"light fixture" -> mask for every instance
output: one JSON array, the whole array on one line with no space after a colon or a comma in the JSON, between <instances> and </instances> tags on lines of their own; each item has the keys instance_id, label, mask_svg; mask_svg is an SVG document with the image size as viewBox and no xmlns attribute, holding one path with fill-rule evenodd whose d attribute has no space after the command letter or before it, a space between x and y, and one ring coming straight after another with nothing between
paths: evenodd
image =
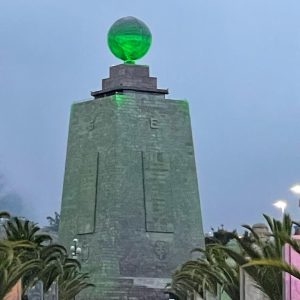
<instances>
[{"instance_id":1,"label":"light fixture","mask_svg":"<svg viewBox=\"0 0 300 300\"><path fill-rule=\"evenodd\" d=\"M77 256L81 254L81 249L78 245L79 243L78 239L74 238L73 241L73 245L70 246L71 254L73 259L77 259L79 257Z\"/></svg>"},{"instance_id":2,"label":"light fixture","mask_svg":"<svg viewBox=\"0 0 300 300\"><path fill-rule=\"evenodd\" d=\"M287 205L287 202L284 200L279 200L274 203L273 204L274 206L282 210L282 214L284 214L285 209Z\"/></svg>"},{"instance_id":3,"label":"light fixture","mask_svg":"<svg viewBox=\"0 0 300 300\"><path fill-rule=\"evenodd\" d=\"M290 189L290 191L297 195L300 195L300 184L297 184L293 185Z\"/></svg>"}]
</instances>

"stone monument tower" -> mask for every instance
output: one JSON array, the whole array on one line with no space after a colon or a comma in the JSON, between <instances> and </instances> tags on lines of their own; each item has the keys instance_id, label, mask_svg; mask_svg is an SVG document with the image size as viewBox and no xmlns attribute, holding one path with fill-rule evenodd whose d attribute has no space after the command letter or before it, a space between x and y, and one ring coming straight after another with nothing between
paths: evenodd
<instances>
[{"instance_id":1,"label":"stone monument tower","mask_svg":"<svg viewBox=\"0 0 300 300\"><path fill-rule=\"evenodd\" d=\"M138 19L131 17L125 17L114 23L108 34L108 43L111 50L116 56L122 59L125 63L110 67L110 76L102 81L102 90L92 92L93 100L73 104L71 112L59 235L60 240L68 249L72 243L73 238L77 238L82 251L79 258L84 271L88 271L96 288L87 290L76 298L84 300L95 299L99 300L122 299L134 300L143 299L169 299L164 293L165 285L169 282L172 273L178 265L190 258L190 251L196 247L203 246L204 241L193 144L188 103L184 100L170 100L165 98L169 90L157 89L157 78L149 76L149 66L135 64L135 60L142 57L149 49L152 37L148 27Z\"/></svg>"}]
</instances>

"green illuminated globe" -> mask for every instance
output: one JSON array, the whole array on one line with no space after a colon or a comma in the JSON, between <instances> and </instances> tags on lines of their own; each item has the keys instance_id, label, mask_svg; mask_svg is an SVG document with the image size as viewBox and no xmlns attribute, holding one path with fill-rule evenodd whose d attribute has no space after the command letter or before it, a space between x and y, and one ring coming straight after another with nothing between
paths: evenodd
<instances>
[{"instance_id":1,"label":"green illuminated globe","mask_svg":"<svg viewBox=\"0 0 300 300\"><path fill-rule=\"evenodd\" d=\"M128 16L130 17L125 17L118 20L113 24L109 30L108 35L108 45L113 54L117 57L121 59L128 64L134 64L135 60L139 59L145 55L149 49L151 44L152 38L151 32L145 23L138 19L134 17Z\"/></svg>"}]
</instances>

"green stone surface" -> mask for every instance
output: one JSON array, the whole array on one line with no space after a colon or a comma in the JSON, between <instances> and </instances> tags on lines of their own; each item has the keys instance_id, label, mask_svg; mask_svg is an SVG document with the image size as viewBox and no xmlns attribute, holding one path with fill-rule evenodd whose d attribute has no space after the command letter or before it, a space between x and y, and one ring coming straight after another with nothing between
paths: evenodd
<instances>
[{"instance_id":1,"label":"green stone surface","mask_svg":"<svg viewBox=\"0 0 300 300\"><path fill-rule=\"evenodd\" d=\"M152 39L151 33L147 25L140 20L136 18L132 17L125 17L118 20L113 24L109 30L108 35L108 45L113 54L117 57L121 59L126 63L134 64L135 60L139 59L145 55L148 51L150 47Z\"/></svg>"}]
</instances>

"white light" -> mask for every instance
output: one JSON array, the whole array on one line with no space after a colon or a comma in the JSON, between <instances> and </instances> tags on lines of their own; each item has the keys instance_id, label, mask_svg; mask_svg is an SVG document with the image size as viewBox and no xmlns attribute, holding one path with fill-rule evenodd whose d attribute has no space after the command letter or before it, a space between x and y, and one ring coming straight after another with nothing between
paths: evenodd
<instances>
[{"instance_id":1,"label":"white light","mask_svg":"<svg viewBox=\"0 0 300 300\"><path fill-rule=\"evenodd\" d=\"M282 211L283 214L284 212L284 211L287 205L286 201L282 200L278 200L277 202L273 203L274 206L281 209Z\"/></svg>"},{"instance_id":2,"label":"white light","mask_svg":"<svg viewBox=\"0 0 300 300\"><path fill-rule=\"evenodd\" d=\"M71 251L75 251L75 246L72 245L70 248Z\"/></svg>"},{"instance_id":3,"label":"white light","mask_svg":"<svg viewBox=\"0 0 300 300\"><path fill-rule=\"evenodd\" d=\"M80 254L82 250L81 249L79 246L76 250L77 254Z\"/></svg>"},{"instance_id":4,"label":"white light","mask_svg":"<svg viewBox=\"0 0 300 300\"><path fill-rule=\"evenodd\" d=\"M297 195L300 195L300 184L297 184L293 186L290 188L290 191Z\"/></svg>"},{"instance_id":5,"label":"white light","mask_svg":"<svg viewBox=\"0 0 300 300\"><path fill-rule=\"evenodd\" d=\"M73 241L74 243L78 243L78 239L74 238Z\"/></svg>"}]
</instances>

